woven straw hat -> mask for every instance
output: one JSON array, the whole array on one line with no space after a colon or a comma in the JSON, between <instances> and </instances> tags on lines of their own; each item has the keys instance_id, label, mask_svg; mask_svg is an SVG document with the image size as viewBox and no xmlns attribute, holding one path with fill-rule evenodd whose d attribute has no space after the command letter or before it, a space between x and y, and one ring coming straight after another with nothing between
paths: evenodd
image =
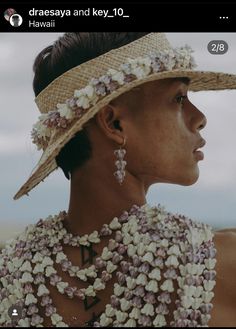
<instances>
[{"instance_id":1,"label":"woven straw hat","mask_svg":"<svg viewBox=\"0 0 236 329\"><path fill-rule=\"evenodd\" d=\"M57 168L55 158L63 147L79 130L83 129L84 124L96 114L101 108L120 95L143 83L166 78L185 77L190 78L189 91L236 89L236 75L222 73L197 71L193 70L194 66L194 58L190 55L191 51L189 46L173 49L163 33L151 33L126 45L108 52L73 68L64 73L49 84L35 99L37 105L41 113L38 123L34 125L32 136L39 149L44 151L34 171L26 182L20 189L14 197L15 200L26 194Z\"/></svg>"}]
</instances>

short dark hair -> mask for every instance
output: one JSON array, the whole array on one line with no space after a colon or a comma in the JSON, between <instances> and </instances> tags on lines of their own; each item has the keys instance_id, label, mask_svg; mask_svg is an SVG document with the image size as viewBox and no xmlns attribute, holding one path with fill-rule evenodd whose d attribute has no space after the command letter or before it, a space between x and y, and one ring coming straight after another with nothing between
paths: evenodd
<instances>
[{"instance_id":1,"label":"short dark hair","mask_svg":"<svg viewBox=\"0 0 236 329\"><path fill-rule=\"evenodd\" d=\"M135 40L145 35L150 32L75 32L71 33L66 33L57 40L51 45L43 49L37 56L33 65L34 76L33 83L33 87L35 95L36 96L48 85L56 78L65 72L72 68L109 51L113 49L118 48ZM57 165L62 169L66 177L69 179L75 169L81 167L86 161L90 159L92 152L91 143L87 132L86 127L79 131L62 149L56 158Z\"/></svg>"}]
</instances>

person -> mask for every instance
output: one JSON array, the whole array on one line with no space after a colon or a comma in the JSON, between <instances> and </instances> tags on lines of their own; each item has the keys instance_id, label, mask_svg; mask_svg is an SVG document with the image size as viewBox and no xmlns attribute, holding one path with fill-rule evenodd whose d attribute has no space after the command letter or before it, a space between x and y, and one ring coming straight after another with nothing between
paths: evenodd
<instances>
[{"instance_id":1,"label":"person","mask_svg":"<svg viewBox=\"0 0 236 329\"><path fill-rule=\"evenodd\" d=\"M1 290L0 325L25 326L177 326L234 326L236 322L235 310L236 304L236 263L234 253L236 243L235 230L214 231L210 226L179 214L172 214L159 204L152 206L146 202L146 195L150 186L155 183L168 183L189 186L195 183L199 176L198 161L203 160L203 154L199 149L207 143L200 135L207 122L205 115L188 100L188 91L231 89L236 88L236 76L224 73L194 71L195 63L189 46L173 49L163 33L135 32L117 32L64 33L54 44L43 49L35 59L33 85L37 104L41 113L32 131L32 140L43 153L36 169L13 198L17 199L25 195L59 166L71 182L70 199L68 209L29 226L15 239L7 243L1 254L0 263ZM12 304L22 308L22 317L17 323L8 317L7 310Z\"/></svg>"},{"instance_id":2,"label":"person","mask_svg":"<svg viewBox=\"0 0 236 329\"><path fill-rule=\"evenodd\" d=\"M20 24L20 16L17 14L15 14L11 16L12 18L12 23L14 27L18 27Z\"/></svg>"},{"instance_id":3,"label":"person","mask_svg":"<svg viewBox=\"0 0 236 329\"><path fill-rule=\"evenodd\" d=\"M8 21L9 21L11 16L14 14L16 14L16 13L15 9L11 8L8 8L8 9L4 11L4 18Z\"/></svg>"}]
</instances>

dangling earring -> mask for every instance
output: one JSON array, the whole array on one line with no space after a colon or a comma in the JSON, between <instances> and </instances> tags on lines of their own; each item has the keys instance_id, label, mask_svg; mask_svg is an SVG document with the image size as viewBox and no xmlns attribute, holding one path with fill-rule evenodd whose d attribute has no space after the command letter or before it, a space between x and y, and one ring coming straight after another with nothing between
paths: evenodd
<instances>
[{"instance_id":1,"label":"dangling earring","mask_svg":"<svg viewBox=\"0 0 236 329\"><path fill-rule=\"evenodd\" d=\"M127 163L126 161L123 161L124 155L126 154L126 150L121 148L124 146L125 146L126 140L125 136L124 138L124 141L122 146L120 146L120 149L114 151L114 153L117 157L119 159L115 162L115 166L116 164L118 170L114 173L114 175L120 184L121 185L124 180L125 174L125 170L124 170Z\"/></svg>"}]
</instances>

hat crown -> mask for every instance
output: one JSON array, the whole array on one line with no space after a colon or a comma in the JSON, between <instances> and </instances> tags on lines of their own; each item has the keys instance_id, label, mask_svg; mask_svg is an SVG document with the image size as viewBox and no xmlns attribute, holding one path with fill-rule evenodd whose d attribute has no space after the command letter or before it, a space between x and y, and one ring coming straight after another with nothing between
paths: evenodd
<instances>
[{"instance_id":1,"label":"hat crown","mask_svg":"<svg viewBox=\"0 0 236 329\"><path fill-rule=\"evenodd\" d=\"M164 33L154 33L150 33L130 43L119 48L114 49L95 58L79 65L69 70L61 75L52 82L36 97L35 101L41 113L46 113L55 109L58 103L63 103L75 93L73 92L86 86L92 78L95 78L101 76L107 72L109 68L118 69L120 65L126 62L128 58L134 58L141 57L155 51L171 51L172 48Z\"/></svg>"}]
</instances>

